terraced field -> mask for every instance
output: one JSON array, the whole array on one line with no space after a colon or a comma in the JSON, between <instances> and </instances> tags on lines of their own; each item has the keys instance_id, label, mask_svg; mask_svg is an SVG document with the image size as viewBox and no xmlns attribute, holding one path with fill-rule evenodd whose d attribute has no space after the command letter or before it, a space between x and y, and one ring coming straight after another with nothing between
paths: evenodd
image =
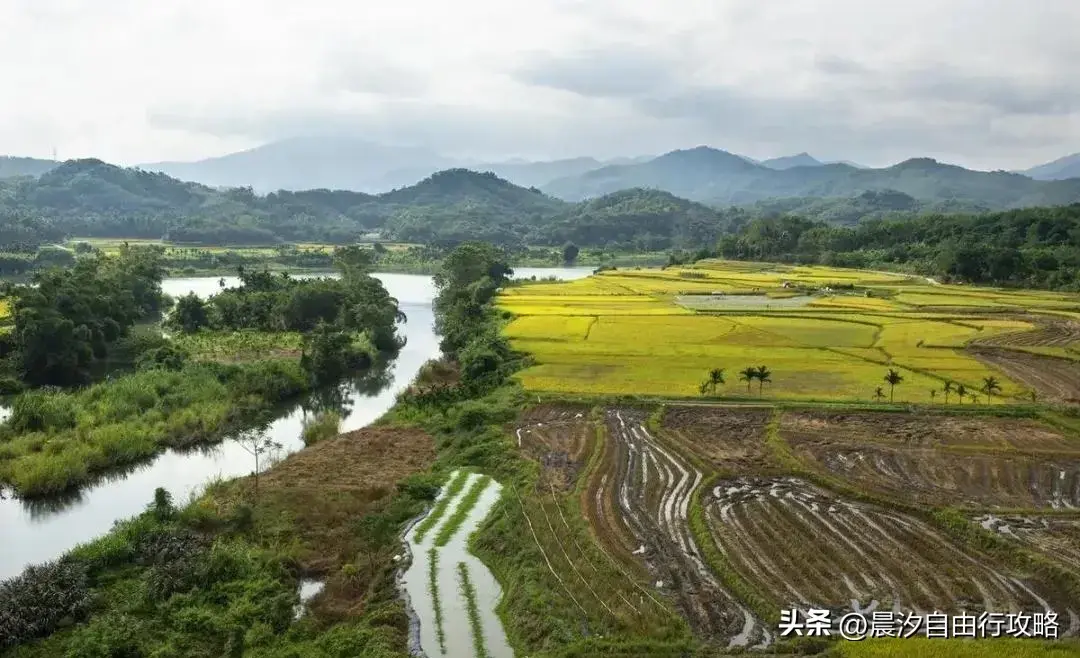
<instances>
[{"instance_id":1,"label":"terraced field","mask_svg":"<svg viewBox=\"0 0 1080 658\"><path fill-rule=\"evenodd\" d=\"M914 417L909 414L800 412L783 415L779 433L801 459L817 471L873 492L930 505L961 505L973 507L1070 509L1080 507L1080 442L1032 421L1009 419L939 417Z\"/></svg>"},{"instance_id":2,"label":"terraced field","mask_svg":"<svg viewBox=\"0 0 1080 658\"><path fill-rule=\"evenodd\" d=\"M518 375L528 389L561 393L632 394L677 397L698 397L703 376L711 369L724 368L729 377L709 396L730 399L757 397L803 400L874 401L887 369L895 369L904 380L892 393L896 403L942 403L944 383L963 384L969 393L979 393L991 377L996 385L993 396L978 395L982 403L1030 402L1032 393L1047 400L1080 401L1080 376L1069 352L1080 336L1080 320L1067 314L1080 314L1080 295L937 285L913 277L830 268L788 268L771 265L704 261L691 267L603 272L574 282L525 284L508 288L500 296L498 305L516 316L505 331L515 347L534 356L535 364ZM773 373L768 386L757 390L740 387L737 372L764 364ZM1057 360L1038 368L1029 353ZM953 396L951 404L971 403Z\"/></svg>"},{"instance_id":3,"label":"terraced field","mask_svg":"<svg viewBox=\"0 0 1080 658\"><path fill-rule=\"evenodd\" d=\"M605 424L609 438L602 462L590 479L585 513L601 541L619 554L633 556L645 564L653 578L655 588L673 600L696 634L703 638L727 640L728 646L768 645L772 638L770 630L727 591L706 565L688 525L688 511L692 493L701 485L704 474L675 451L666 448L646 429L644 412L626 409L616 409L605 412Z\"/></svg>"},{"instance_id":4,"label":"terraced field","mask_svg":"<svg viewBox=\"0 0 1080 658\"><path fill-rule=\"evenodd\" d=\"M780 412L768 407L672 405L663 409L546 404L527 411L510 430L522 453L541 467L536 487L518 499L528 530L552 579L553 597L579 609L587 629L618 628L622 636L672 633L671 611L682 617L695 637L720 648L766 648L776 641L774 626L779 609L821 607L841 611L1057 611L1062 617L1062 632L1080 632L1079 603L1062 583L963 546L943 527L904 508L836 492L794 474L790 460L875 496L893 496L904 505L922 504L925 510L960 505L1069 509L1080 504L1080 453L1073 479L1063 485L1027 480L999 464L983 464L987 479L959 478L970 464L1006 455L1028 455L1033 461L1063 459L1076 451L1077 439L1027 419L892 413ZM1034 511L1005 529L974 515L978 523L1080 575L1079 516L1041 517ZM907 456L906 470L843 470L841 458L825 459L840 449Z\"/></svg>"},{"instance_id":5,"label":"terraced field","mask_svg":"<svg viewBox=\"0 0 1080 658\"><path fill-rule=\"evenodd\" d=\"M876 609L978 611L1024 609L1039 611L1049 607L1033 586L970 557L956 548L937 531L917 519L879 507L848 501L796 478L740 478L720 482L704 500L712 532L738 570L778 607L823 607L836 610L869 611Z\"/></svg>"}]
</instances>

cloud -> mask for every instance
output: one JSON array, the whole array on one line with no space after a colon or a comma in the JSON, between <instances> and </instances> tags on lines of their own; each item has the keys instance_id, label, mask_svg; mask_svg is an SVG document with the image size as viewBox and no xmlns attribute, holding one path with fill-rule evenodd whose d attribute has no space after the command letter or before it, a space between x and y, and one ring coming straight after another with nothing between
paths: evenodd
<instances>
[{"instance_id":1,"label":"cloud","mask_svg":"<svg viewBox=\"0 0 1080 658\"><path fill-rule=\"evenodd\" d=\"M602 156L656 152L705 143L759 158L796 152L884 164L918 154L985 168L1025 166L1080 150L1080 80L1073 73L1080 56L1080 3L1070 0L1021 3L1010 0L909 0L904 3L868 3L863 0L772 0L768 3L733 0L549 0L545 2L398 0L392 3L354 3L341 0L157 0L7 0L0 4L0 74L12 100L0 105L0 150L46 157L55 144L63 157L93 155L122 163L206 157L290 136L340 131L382 141L429 145L453 155Z\"/></svg>"}]
</instances>

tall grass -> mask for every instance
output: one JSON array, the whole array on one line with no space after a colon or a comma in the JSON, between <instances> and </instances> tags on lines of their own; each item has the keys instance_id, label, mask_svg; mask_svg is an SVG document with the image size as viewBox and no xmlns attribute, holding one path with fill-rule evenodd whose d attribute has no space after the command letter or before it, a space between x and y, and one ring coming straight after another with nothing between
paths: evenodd
<instances>
[{"instance_id":1,"label":"tall grass","mask_svg":"<svg viewBox=\"0 0 1080 658\"><path fill-rule=\"evenodd\" d=\"M446 545L459 529L468 515L475 506L480 497L491 481L491 476L483 476L472 485L459 502L452 514L441 528L434 541L435 546L441 547Z\"/></svg>"},{"instance_id":2,"label":"tall grass","mask_svg":"<svg viewBox=\"0 0 1080 658\"><path fill-rule=\"evenodd\" d=\"M91 386L78 392L30 391L15 397L9 422L0 426L0 482L12 486L19 495L29 497L54 494L86 482L99 472L144 459L167 447L180 447L216 440L275 405L310 389L309 381L298 364L286 361L268 361L242 365L192 364L180 371L153 370L137 372Z\"/></svg>"},{"instance_id":3,"label":"tall grass","mask_svg":"<svg viewBox=\"0 0 1080 658\"><path fill-rule=\"evenodd\" d=\"M319 413L311 419L305 419L301 436L305 445L309 446L324 440L336 437L339 433L341 418L340 414L332 411L325 411Z\"/></svg>"},{"instance_id":4,"label":"tall grass","mask_svg":"<svg viewBox=\"0 0 1080 658\"><path fill-rule=\"evenodd\" d=\"M417 544L421 543L426 535L441 519L445 513L450 503L463 489L470 475L467 471L459 471L455 477L449 483L443 496L433 508L429 514L416 528L414 539Z\"/></svg>"}]
</instances>

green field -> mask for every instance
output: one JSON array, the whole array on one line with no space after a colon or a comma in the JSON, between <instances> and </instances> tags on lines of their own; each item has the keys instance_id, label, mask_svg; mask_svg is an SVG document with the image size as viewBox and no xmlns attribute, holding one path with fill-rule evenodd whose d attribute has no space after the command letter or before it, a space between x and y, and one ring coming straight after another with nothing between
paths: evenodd
<instances>
[{"instance_id":1,"label":"green field","mask_svg":"<svg viewBox=\"0 0 1080 658\"><path fill-rule=\"evenodd\" d=\"M890 367L903 377L894 392L896 402L944 402L943 387L947 381L966 388L965 398L949 397L952 404L988 403L1028 400L1036 384L985 363L967 348L975 344L1008 349L1010 354L1029 353L1058 356L1070 345L1035 340L1033 345L1012 345L1016 336L1038 332L1051 313L1074 313L1080 310L1080 295L934 284L921 278L834 268L704 261L693 267L607 271L574 282L521 285L508 288L499 298L499 306L515 315L505 330L516 348L532 354L535 364L518 375L527 389L559 393L628 394L680 397L698 396L702 379L711 368L724 368L726 381L714 395L729 398L772 398L802 400L867 401L874 399ZM760 387L738 379L741 370L764 365L772 372L771 380ZM985 379L993 377L999 387L985 395Z\"/></svg>"}]
</instances>

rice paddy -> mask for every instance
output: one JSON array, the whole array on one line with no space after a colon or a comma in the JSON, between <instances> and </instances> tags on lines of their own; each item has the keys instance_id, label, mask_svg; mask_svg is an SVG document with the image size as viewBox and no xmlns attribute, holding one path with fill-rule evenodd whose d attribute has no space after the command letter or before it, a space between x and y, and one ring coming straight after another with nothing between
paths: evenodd
<instances>
[{"instance_id":1,"label":"rice paddy","mask_svg":"<svg viewBox=\"0 0 1080 658\"><path fill-rule=\"evenodd\" d=\"M1049 477L1030 480L1006 463L1027 456L1029 463L1064 464L1077 455L1077 438L1030 419L905 412L786 412L765 407L681 405L643 407L542 404L525 412L512 431L522 455L536 463L540 474L534 491L522 491L528 537L535 541L550 575L547 604L578 609L589 628L615 629L619 638L655 636L674 629L666 611L672 610L685 620L691 636L724 652L739 648L769 651L778 640L776 621L782 608L826 608L834 612L936 610L954 613L1011 610L1059 612L1062 638L1076 636L1080 593L1067 583L1078 582L1076 472L1059 484ZM875 469L872 460L857 473L836 465L829 455L855 446L907 455L908 465L885 472ZM959 522L1001 536L1010 548L987 551L985 540L965 541L973 530L956 528L933 511L968 505ZM1031 551L1055 567L1034 569L1009 557L1011 551ZM964 454L985 462L981 477L970 477ZM591 531L583 538L573 531L582 519Z\"/></svg>"},{"instance_id":2,"label":"rice paddy","mask_svg":"<svg viewBox=\"0 0 1080 658\"><path fill-rule=\"evenodd\" d=\"M880 402L888 395L896 403L944 403L943 385L964 386L965 397L950 396L951 404L996 404L1027 402L1034 396L1061 400L1080 399L1080 393L1060 377L1052 383L1023 364L1002 365L984 353L992 347L1013 361L1033 355L1063 362L1080 343L1080 295L938 284L919 277L834 268L704 261L688 268L608 270L574 282L519 284L502 291L498 305L515 316L505 329L515 348L531 354L535 364L518 375L527 389L555 393L632 394L678 398L701 396L701 383L711 369L723 368L725 381L709 392L711 397ZM740 370L763 365L771 371L771 379L760 387L738 379ZM902 379L891 387L883 379L891 367Z\"/></svg>"}]
</instances>

